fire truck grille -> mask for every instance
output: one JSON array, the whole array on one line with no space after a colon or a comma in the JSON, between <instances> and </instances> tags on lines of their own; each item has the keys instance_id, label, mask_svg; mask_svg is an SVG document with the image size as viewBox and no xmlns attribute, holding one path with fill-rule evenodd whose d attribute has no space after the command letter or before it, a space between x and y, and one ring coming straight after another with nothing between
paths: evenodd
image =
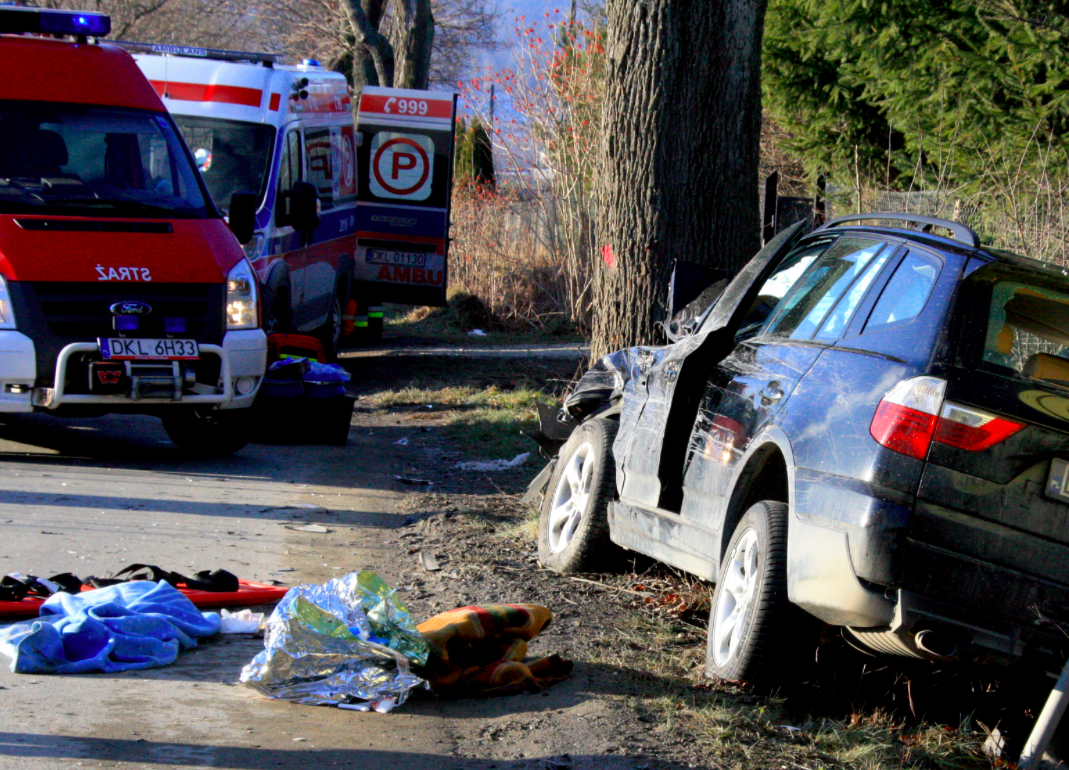
<instances>
[{"instance_id":1,"label":"fire truck grille","mask_svg":"<svg viewBox=\"0 0 1069 770\"><path fill-rule=\"evenodd\" d=\"M176 336L217 344L221 340L223 319L223 286L218 284L159 284L143 283L120 285L114 284L62 283L40 282L33 285L33 294L40 309L40 317L54 336L69 341L92 341L99 337L114 335L111 309L112 304L133 300L150 305L151 313L139 317L139 328L134 337L165 337L164 318L180 318L186 320L186 331Z\"/></svg>"}]
</instances>

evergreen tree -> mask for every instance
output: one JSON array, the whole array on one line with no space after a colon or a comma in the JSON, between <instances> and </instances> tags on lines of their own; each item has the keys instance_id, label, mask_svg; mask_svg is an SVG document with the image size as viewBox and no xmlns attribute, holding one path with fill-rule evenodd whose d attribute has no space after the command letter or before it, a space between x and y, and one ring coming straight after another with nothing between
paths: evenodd
<instances>
[{"instance_id":1,"label":"evergreen tree","mask_svg":"<svg viewBox=\"0 0 1069 770\"><path fill-rule=\"evenodd\" d=\"M965 181L999 168L1055 157L1065 161L1069 114L1069 11L1046 0L771 0L764 44L764 90L774 118L796 136L795 147L812 173L858 174L870 181L902 186L939 179Z\"/></svg>"},{"instance_id":2,"label":"evergreen tree","mask_svg":"<svg viewBox=\"0 0 1069 770\"><path fill-rule=\"evenodd\" d=\"M456 127L454 149L454 183L459 187L471 181L474 175L473 168L471 133L464 117L459 117Z\"/></svg>"},{"instance_id":3,"label":"evergreen tree","mask_svg":"<svg viewBox=\"0 0 1069 770\"><path fill-rule=\"evenodd\" d=\"M475 183L481 187L493 190L496 186L496 180L491 139L487 130L480 120L476 117L473 121L470 131L471 159L472 172Z\"/></svg>"}]
</instances>

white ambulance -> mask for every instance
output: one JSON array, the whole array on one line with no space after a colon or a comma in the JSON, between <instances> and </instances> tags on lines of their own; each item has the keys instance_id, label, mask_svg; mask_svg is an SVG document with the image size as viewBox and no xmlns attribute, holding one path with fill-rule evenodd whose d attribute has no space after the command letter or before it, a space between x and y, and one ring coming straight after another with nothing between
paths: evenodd
<instances>
[{"instance_id":1,"label":"white ambulance","mask_svg":"<svg viewBox=\"0 0 1069 770\"><path fill-rule=\"evenodd\" d=\"M122 42L132 52L177 123L195 157L214 200L226 211L235 192L255 192L258 198L255 233L245 249L265 288L264 308L268 331L297 331L319 335L332 355L355 328L355 341L368 341L381 333L382 301L441 306L445 301L455 110L455 94L365 87L362 94L359 126L354 126L352 98L344 76L309 61L297 66L282 66L274 55Z\"/></svg>"}]
</instances>

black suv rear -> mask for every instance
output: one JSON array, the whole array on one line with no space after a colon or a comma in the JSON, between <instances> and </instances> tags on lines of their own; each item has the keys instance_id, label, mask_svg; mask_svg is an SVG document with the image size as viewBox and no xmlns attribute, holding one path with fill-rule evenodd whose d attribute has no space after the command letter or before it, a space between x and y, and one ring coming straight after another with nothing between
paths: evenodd
<instances>
[{"instance_id":1,"label":"black suv rear","mask_svg":"<svg viewBox=\"0 0 1069 770\"><path fill-rule=\"evenodd\" d=\"M1057 627L1069 614L1069 279L1058 267L980 246L976 234L958 223L898 214L868 214L836 220L803 238L801 224L776 236L730 283L673 287L700 302L666 325L673 345L629 349L606 356L585 375L565 404L569 419L580 424L532 489L544 490L539 540L542 563L561 572L605 566L619 544L718 583L709 627L709 671L725 678L759 678L797 644L804 610L876 650L919 657L1065 656L1067 638Z\"/></svg>"}]
</instances>

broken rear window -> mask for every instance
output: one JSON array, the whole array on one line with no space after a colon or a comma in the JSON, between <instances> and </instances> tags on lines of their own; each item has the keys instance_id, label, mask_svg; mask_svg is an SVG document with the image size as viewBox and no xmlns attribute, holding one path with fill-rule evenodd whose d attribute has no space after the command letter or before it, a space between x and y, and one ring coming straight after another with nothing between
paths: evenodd
<instances>
[{"instance_id":1,"label":"broken rear window","mask_svg":"<svg viewBox=\"0 0 1069 770\"><path fill-rule=\"evenodd\" d=\"M986 308L981 361L984 368L992 368L1002 373L1050 382L1063 387L1069 387L1069 287L1055 288L1041 283L1007 277L991 282Z\"/></svg>"}]
</instances>

